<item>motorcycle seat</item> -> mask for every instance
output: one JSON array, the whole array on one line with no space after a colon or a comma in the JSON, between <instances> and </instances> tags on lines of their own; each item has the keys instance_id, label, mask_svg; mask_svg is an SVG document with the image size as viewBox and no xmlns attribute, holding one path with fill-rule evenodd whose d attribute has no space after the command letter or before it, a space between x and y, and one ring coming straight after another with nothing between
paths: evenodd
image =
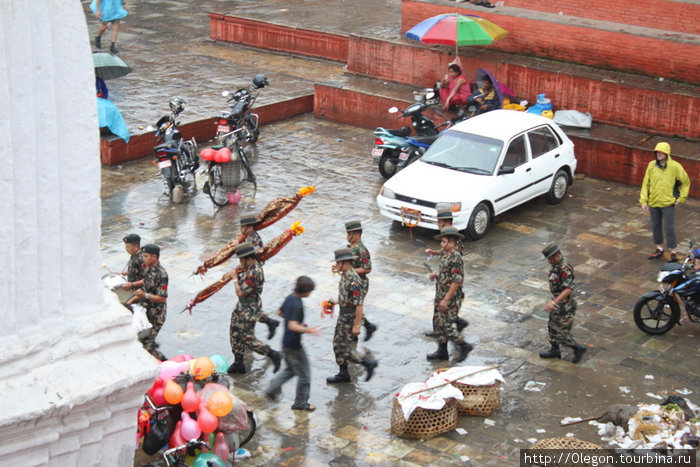
<instances>
[{"instance_id":1,"label":"motorcycle seat","mask_svg":"<svg viewBox=\"0 0 700 467\"><path fill-rule=\"evenodd\" d=\"M403 127L399 129L388 129L387 131L394 136L403 137L410 135L411 131L410 127L406 126Z\"/></svg>"},{"instance_id":2,"label":"motorcycle seat","mask_svg":"<svg viewBox=\"0 0 700 467\"><path fill-rule=\"evenodd\" d=\"M173 141L172 142L168 142L158 145L154 147L154 150L158 151L169 150L173 150L177 149L177 143Z\"/></svg>"}]
</instances>

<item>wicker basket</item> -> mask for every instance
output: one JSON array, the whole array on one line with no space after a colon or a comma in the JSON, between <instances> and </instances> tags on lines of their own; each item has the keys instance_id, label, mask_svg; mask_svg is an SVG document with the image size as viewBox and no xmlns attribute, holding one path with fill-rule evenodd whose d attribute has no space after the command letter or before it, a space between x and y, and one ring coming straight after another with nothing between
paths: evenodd
<instances>
[{"instance_id":1,"label":"wicker basket","mask_svg":"<svg viewBox=\"0 0 700 467\"><path fill-rule=\"evenodd\" d=\"M464 397L464 400L455 400L459 415L487 416L491 414L495 409L501 407L500 386L500 381L496 381L494 384L486 386L476 386L454 382L451 384L460 389Z\"/></svg>"},{"instance_id":2,"label":"wicker basket","mask_svg":"<svg viewBox=\"0 0 700 467\"><path fill-rule=\"evenodd\" d=\"M452 400L446 403L442 409L438 410L432 410L420 408L416 408L411 415L408 421L404 419L402 408L396 397L393 397L393 404L391 422L392 432L398 436L405 438L430 439L457 428L458 413L456 404Z\"/></svg>"},{"instance_id":3,"label":"wicker basket","mask_svg":"<svg viewBox=\"0 0 700 467\"><path fill-rule=\"evenodd\" d=\"M583 450L589 450L602 449L602 447L593 443L580 440L574 437L564 437L560 438L552 438L540 440L533 444L530 449L544 450L559 449L572 450L570 449Z\"/></svg>"}]
</instances>

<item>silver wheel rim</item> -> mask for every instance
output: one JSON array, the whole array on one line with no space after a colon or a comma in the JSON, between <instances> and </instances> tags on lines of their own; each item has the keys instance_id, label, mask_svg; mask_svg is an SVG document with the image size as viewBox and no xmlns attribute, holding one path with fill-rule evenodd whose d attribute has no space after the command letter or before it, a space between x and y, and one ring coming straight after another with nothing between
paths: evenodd
<instances>
[{"instance_id":1,"label":"silver wheel rim","mask_svg":"<svg viewBox=\"0 0 700 467\"><path fill-rule=\"evenodd\" d=\"M481 210L476 213L474 220L474 231L479 235L483 234L486 230L488 223L489 216L486 210Z\"/></svg>"},{"instance_id":2,"label":"silver wheel rim","mask_svg":"<svg viewBox=\"0 0 700 467\"><path fill-rule=\"evenodd\" d=\"M554 194L557 199L561 199L565 195L567 186L567 178L563 175L559 175L555 181L554 186L554 191L553 189Z\"/></svg>"}]
</instances>

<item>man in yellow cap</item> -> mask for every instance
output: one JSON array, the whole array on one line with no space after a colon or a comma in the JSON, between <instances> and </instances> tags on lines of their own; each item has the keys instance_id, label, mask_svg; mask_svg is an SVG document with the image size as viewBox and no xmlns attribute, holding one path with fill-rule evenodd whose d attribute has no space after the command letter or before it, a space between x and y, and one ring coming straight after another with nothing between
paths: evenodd
<instances>
[{"instance_id":1,"label":"man in yellow cap","mask_svg":"<svg viewBox=\"0 0 700 467\"><path fill-rule=\"evenodd\" d=\"M656 145L654 152L655 160L648 164L641 189L640 202L643 212L650 215L653 240L656 245L655 251L647 257L653 259L662 257L664 253L664 232L667 245L670 250L670 261L677 261L677 254L675 250L677 243L675 228L675 206L686 201L689 193L690 185L690 179L681 164L671 159L671 149L669 143L661 142Z\"/></svg>"}]
</instances>

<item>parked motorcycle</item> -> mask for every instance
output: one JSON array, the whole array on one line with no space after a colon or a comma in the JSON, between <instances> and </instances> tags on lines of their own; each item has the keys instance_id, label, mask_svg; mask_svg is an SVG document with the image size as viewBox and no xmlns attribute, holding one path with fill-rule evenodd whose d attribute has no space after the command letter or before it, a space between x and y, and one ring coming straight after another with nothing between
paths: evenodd
<instances>
[{"instance_id":1,"label":"parked motorcycle","mask_svg":"<svg viewBox=\"0 0 700 467\"><path fill-rule=\"evenodd\" d=\"M635 305L633 313L635 323L640 330L652 335L663 334L679 323L681 311L680 304L684 305L689 321L700 322L700 271L694 267L695 260L700 254L700 249L693 250L694 240L689 242L689 252L683 263L672 262L666 263L658 274L657 282L661 283L659 291L646 292Z\"/></svg>"},{"instance_id":2,"label":"parked motorcycle","mask_svg":"<svg viewBox=\"0 0 700 467\"><path fill-rule=\"evenodd\" d=\"M440 135L435 135L433 136L428 136L406 137L406 145L402 147L396 165L396 172L406 167L422 157L430 146L437 138ZM449 122L445 122L437 127L439 128L445 125L449 125Z\"/></svg>"},{"instance_id":3,"label":"parked motorcycle","mask_svg":"<svg viewBox=\"0 0 700 467\"><path fill-rule=\"evenodd\" d=\"M196 153L197 144L194 138L188 141L184 141L181 133L178 128L180 122L176 120L179 115L184 109L187 102L184 98L177 96L170 99L169 104L171 111L170 115L161 117L156 124L157 131L155 136L160 144L154 147L154 153L155 161L166 184L168 193L172 195L174 202L180 202L184 194L183 184L189 174L193 174L199 166L199 160Z\"/></svg>"},{"instance_id":4,"label":"parked motorcycle","mask_svg":"<svg viewBox=\"0 0 700 467\"><path fill-rule=\"evenodd\" d=\"M256 178L251 169L247 153L241 145L238 137L245 132L246 128L242 127L225 134L218 134L216 138L219 144L202 150L199 156L208 163L195 174L195 186L209 195L213 203L217 206L224 206L232 200L229 195L235 193L243 181L249 181L257 188Z\"/></svg>"},{"instance_id":5,"label":"parked motorcycle","mask_svg":"<svg viewBox=\"0 0 700 467\"><path fill-rule=\"evenodd\" d=\"M253 84L248 88L242 88L232 93L228 91L222 91L222 97L229 97L227 102L233 102L231 109L223 111L219 115L217 121L217 138L221 135L228 134L237 129L243 128L244 130L238 137L238 141L250 142L255 143L259 137L259 118L257 114L251 112L252 107L259 94L259 90L270 84L267 79L263 74L256 74L253 80Z\"/></svg>"},{"instance_id":6,"label":"parked motorcycle","mask_svg":"<svg viewBox=\"0 0 700 467\"><path fill-rule=\"evenodd\" d=\"M386 129L378 126L374 131L375 139L375 147L372 151L372 155L383 177L388 179L396 173L402 146L406 146L406 139L411 133L411 127L405 126L398 130ZM432 120L423 114L426 109L437 102L434 93L428 93L424 101L411 104L403 111L394 106L389 109L389 113L398 113L397 118L410 117L412 121L412 128L418 136L434 136L438 134L438 129Z\"/></svg>"}]
</instances>

